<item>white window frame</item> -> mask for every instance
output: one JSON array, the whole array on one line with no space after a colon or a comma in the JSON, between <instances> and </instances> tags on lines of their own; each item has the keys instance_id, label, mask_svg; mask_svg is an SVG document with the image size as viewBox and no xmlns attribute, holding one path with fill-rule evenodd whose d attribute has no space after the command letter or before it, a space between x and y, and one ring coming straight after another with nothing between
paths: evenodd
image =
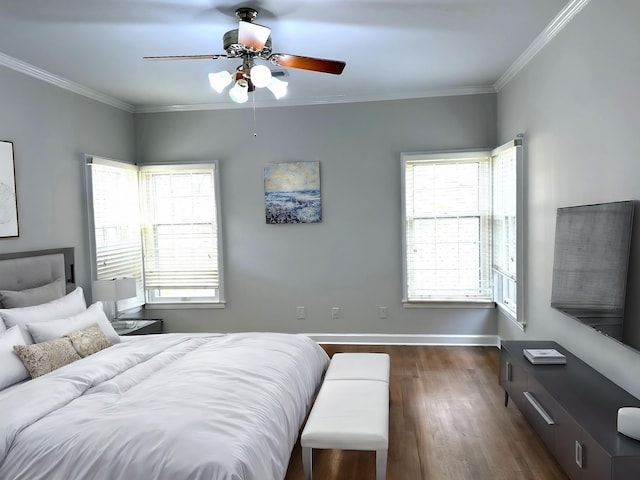
<instances>
[{"instance_id":1,"label":"white window frame","mask_svg":"<svg viewBox=\"0 0 640 480\"><path fill-rule=\"evenodd\" d=\"M490 199L490 175L489 168L490 152L486 150L475 150L471 151L441 152L401 153L402 240L403 288L403 303L405 307L470 308L494 308L495 304L492 299L490 261L490 224L489 213ZM485 293L476 295L444 296L432 295L426 296L422 295L418 296L411 295L409 286L411 275L407 250L409 223L413 220L408 218L411 214L407 210L407 182L406 173L408 163L445 163L447 162L479 162L480 169L485 169L485 183L479 186L480 190L484 189L484 197L480 203L478 215L480 220L481 236L485 237L485 246L480 245L480 250L484 249L484 253L479 261Z\"/></svg>"},{"instance_id":2,"label":"white window frame","mask_svg":"<svg viewBox=\"0 0 640 480\"><path fill-rule=\"evenodd\" d=\"M492 202L496 201L497 196L506 194L501 188L500 182L496 181L497 170L496 163L507 158L515 160L515 176L512 180L515 184L511 189L510 195L514 195L516 228L515 235L515 274L511 269L505 269L500 264L501 260L494 256L492 264L493 272L494 297L497 307L503 315L509 319L522 330L526 329L524 274L525 269L524 200L524 176L523 153L523 140L521 136L491 151L492 173ZM509 294L515 292L515 307L513 303L513 297ZM495 256L500 250L494 248Z\"/></svg>"},{"instance_id":3,"label":"white window frame","mask_svg":"<svg viewBox=\"0 0 640 480\"><path fill-rule=\"evenodd\" d=\"M139 166L119 161L89 155L85 155L85 172L89 237L90 241L91 271L92 279L102 279L111 278L111 272L101 274L97 264L96 243L96 227L94 219L92 165L104 165L119 168L136 174L137 204L131 201L130 209L140 214L138 225L141 269L141 273L136 274L134 270L129 271L121 270L117 272L119 276L135 277L138 281L138 298L134 299L118 302L118 308L120 312L143 304L147 308L221 308L225 307L224 287L222 237L220 206L218 163L216 161L204 163L175 163L159 165L147 165ZM144 281L144 263L142 235L142 230L144 221L140 210L142 201L140 194L139 170L161 168L173 170L188 168L189 166L210 168L214 173L213 177L215 198L215 210L217 250L218 284L217 297L209 297L205 299L201 297L185 298L158 301L146 293ZM114 205L121 197L122 191L113 191L113 197Z\"/></svg>"}]
</instances>

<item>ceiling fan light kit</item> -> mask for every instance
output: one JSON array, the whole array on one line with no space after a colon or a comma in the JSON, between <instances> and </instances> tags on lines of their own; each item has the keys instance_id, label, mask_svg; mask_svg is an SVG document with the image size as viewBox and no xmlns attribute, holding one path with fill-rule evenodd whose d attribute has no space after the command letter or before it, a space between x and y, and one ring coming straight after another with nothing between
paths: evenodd
<instances>
[{"instance_id":1,"label":"ceiling fan light kit","mask_svg":"<svg viewBox=\"0 0 640 480\"><path fill-rule=\"evenodd\" d=\"M229 91L229 98L236 103L245 103L248 99L248 93L253 91L257 88L266 88L271 91L275 98L279 99L286 95L288 82L280 80L272 76L271 70L266 65L253 65L253 58L243 58L243 65L236 70L235 75L225 70L215 73L209 73L209 81L212 88L218 93L222 93L226 87L232 83L235 77L235 84Z\"/></svg>"},{"instance_id":2,"label":"ceiling fan light kit","mask_svg":"<svg viewBox=\"0 0 640 480\"><path fill-rule=\"evenodd\" d=\"M240 19L238 28L225 33L223 37L223 44L226 54L185 55L144 57L145 60L173 60L196 59L241 58L243 63L236 69L235 74L225 70L208 75L210 85L216 92L220 93L235 80L235 84L229 89L229 96L235 103L245 103L248 99L248 93L253 91L257 88L267 88L277 100L286 95L288 83L274 77L271 71L267 66L255 63L256 59L267 61L277 66L307 70L338 75L342 73L346 62L278 53L272 53L271 46L271 28L252 23L258 13L254 8L245 7L236 9L236 16Z\"/></svg>"}]
</instances>

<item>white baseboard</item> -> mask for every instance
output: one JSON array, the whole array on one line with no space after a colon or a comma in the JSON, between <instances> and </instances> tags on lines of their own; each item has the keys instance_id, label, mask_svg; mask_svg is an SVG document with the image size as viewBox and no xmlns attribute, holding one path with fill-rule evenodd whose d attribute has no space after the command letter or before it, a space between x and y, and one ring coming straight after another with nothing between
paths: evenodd
<instances>
[{"instance_id":1,"label":"white baseboard","mask_svg":"<svg viewBox=\"0 0 640 480\"><path fill-rule=\"evenodd\" d=\"M348 344L371 345L413 345L468 346L500 346L500 339L498 335L433 335L411 334L355 334L351 333L347 334L343 333L307 333L306 335L321 344Z\"/></svg>"}]
</instances>

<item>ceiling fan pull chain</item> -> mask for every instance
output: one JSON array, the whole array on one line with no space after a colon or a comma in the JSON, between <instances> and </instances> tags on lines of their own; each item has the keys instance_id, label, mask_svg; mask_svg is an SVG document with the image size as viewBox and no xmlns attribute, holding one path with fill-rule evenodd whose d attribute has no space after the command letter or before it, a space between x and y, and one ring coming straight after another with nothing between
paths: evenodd
<instances>
[{"instance_id":1,"label":"ceiling fan pull chain","mask_svg":"<svg viewBox=\"0 0 640 480\"><path fill-rule=\"evenodd\" d=\"M252 94L253 110L254 130L254 137L257 137L257 129L256 114L255 95L255 90L253 96Z\"/></svg>"}]
</instances>

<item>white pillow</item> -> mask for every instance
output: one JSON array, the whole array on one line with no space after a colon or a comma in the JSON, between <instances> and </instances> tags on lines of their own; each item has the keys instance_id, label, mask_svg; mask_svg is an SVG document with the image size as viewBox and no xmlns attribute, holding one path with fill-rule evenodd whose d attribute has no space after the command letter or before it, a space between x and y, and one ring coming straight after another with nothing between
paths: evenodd
<instances>
[{"instance_id":1,"label":"white pillow","mask_svg":"<svg viewBox=\"0 0 640 480\"><path fill-rule=\"evenodd\" d=\"M2 319L0 315L0 333L6 331L6 327L3 320Z\"/></svg>"},{"instance_id":2,"label":"white pillow","mask_svg":"<svg viewBox=\"0 0 640 480\"><path fill-rule=\"evenodd\" d=\"M17 325L19 325L27 345L32 344L33 342L30 335L25 326L28 323L40 322L65 318L76 314L86 310L86 303L84 297L82 287L77 287L74 291L61 298L39 305L34 306L10 309L0 309L0 316L4 322L7 328Z\"/></svg>"},{"instance_id":3,"label":"white pillow","mask_svg":"<svg viewBox=\"0 0 640 480\"><path fill-rule=\"evenodd\" d=\"M101 302L96 302L87 309L82 312L70 317L42 322L30 323L26 325L31 336L36 343L39 343L59 338L76 331L84 329L96 323L112 343L119 343L120 339L118 335L104 313Z\"/></svg>"},{"instance_id":4,"label":"white pillow","mask_svg":"<svg viewBox=\"0 0 640 480\"><path fill-rule=\"evenodd\" d=\"M23 363L13 349L13 345L25 345L25 341L21 333L20 327L15 326L0 334L0 390L26 379L31 378Z\"/></svg>"},{"instance_id":5,"label":"white pillow","mask_svg":"<svg viewBox=\"0 0 640 480\"><path fill-rule=\"evenodd\" d=\"M65 287L65 283L64 278L60 278L50 283L41 286L18 291L4 290L0 290L0 300L3 308L19 308L42 304L62 297L66 294Z\"/></svg>"}]
</instances>

